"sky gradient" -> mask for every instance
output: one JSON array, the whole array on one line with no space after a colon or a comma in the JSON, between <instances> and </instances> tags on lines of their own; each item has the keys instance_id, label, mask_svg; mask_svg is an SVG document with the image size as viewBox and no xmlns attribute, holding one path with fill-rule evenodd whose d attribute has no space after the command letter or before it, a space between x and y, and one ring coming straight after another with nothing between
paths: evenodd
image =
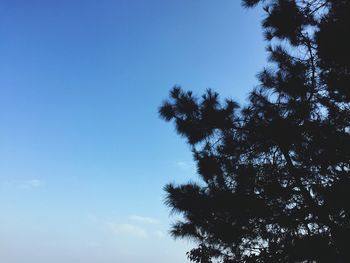
<instances>
[{"instance_id":1,"label":"sky gradient","mask_svg":"<svg viewBox=\"0 0 350 263\"><path fill-rule=\"evenodd\" d=\"M55 1L51 0L5 0L0 3L0 251L1 263L160 263L165 261L169 263L187 262L184 254L190 246L189 241L175 240L168 236L169 224L177 218L169 215L169 209L163 204L164 198L163 186L169 182L183 182L197 178L189 149L184 140L175 134L173 126L159 119L157 111L162 101L167 98L169 89L176 84L199 95L209 88L219 92L223 98L229 97L243 103L247 94L256 83L255 75L263 67L265 59L264 45L260 25L262 14L259 10L244 10L238 0L68 0Z\"/></svg>"}]
</instances>

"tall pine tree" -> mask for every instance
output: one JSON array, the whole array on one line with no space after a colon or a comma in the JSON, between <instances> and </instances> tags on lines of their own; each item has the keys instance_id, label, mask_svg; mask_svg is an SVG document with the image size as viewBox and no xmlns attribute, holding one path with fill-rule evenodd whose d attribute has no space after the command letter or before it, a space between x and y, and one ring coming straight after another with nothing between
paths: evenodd
<instances>
[{"instance_id":1,"label":"tall pine tree","mask_svg":"<svg viewBox=\"0 0 350 263\"><path fill-rule=\"evenodd\" d=\"M218 94L209 90L200 98L177 87L171 90L169 100L163 103L159 110L161 117L168 121L174 121L178 133L186 138L192 149L202 183L170 184L165 187L167 194L166 204L182 215L183 219L172 226L171 232L174 237L184 237L194 239L199 245L187 253L189 259L193 262L203 263L218 262L350 262L350 100L349 31L350 0L243 0L244 7L263 6L266 16L262 23L268 47L270 64L258 74L260 86L251 92L248 104L242 107L232 100L220 100Z\"/></svg>"}]
</instances>

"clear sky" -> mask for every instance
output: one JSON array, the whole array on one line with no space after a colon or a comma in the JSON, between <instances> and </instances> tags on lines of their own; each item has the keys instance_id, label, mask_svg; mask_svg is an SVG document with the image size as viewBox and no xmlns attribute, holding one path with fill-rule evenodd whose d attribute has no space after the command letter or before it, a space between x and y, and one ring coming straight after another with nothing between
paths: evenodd
<instances>
[{"instance_id":1,"label":"clear sky","mask_svg":"<svg viewBox=\"0 0 350 263\"><path fill-rule=\"evenodd\" d=\"M159 119L157 111L162 101L167 98L169 89L176 84L200 94L208 88L216 90L224 97L230 97L242 102L249 91L256 84L255 75L264 65L265 55L260 24L262 13L257 10L244 10L237 0L6 0L1 0L0 8L0 263L160 263L165 261L169 263L187 262L184 253L191 245L186 241L175 241L167 235L170 223L176 218L169 216L169 209L163 205L164 194L162 187L169 182L183 182L196 177L191 155L186 142L175 134L173 126Z\"/></svg>"}]
</instances>

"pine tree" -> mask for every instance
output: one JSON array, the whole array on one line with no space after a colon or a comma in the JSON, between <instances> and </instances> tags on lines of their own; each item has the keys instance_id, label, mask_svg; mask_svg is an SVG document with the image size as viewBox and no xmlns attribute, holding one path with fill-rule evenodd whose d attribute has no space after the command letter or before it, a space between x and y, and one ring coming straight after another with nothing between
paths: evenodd
<instances>
[{"instance_id":1,"label":"pine tree","mask_svg":"<svg viewBox=\"0 0 350 263\"><path fill-rule=\"evenodd\" d=\"M170 184L165 187L167 194L166 204L184 217L172 226L171 233L174 237L189 238L196 241L198 246L187 253L189 260L200 263L221 262L350 262L350 104L349 29L350 0L243 0L243 5L248 8L262 5L267 15L262 23L268 47L269 65L258 74L260 85L251 92L247 105L241 106L231 100L221 100L218 94L210 90L199 98L177 86L171 90L169 100L164 102L159 110L161 117L168 121L174 121L178 133L187 139L193 154L202 183Z\"/></svg>"}]
</instances>

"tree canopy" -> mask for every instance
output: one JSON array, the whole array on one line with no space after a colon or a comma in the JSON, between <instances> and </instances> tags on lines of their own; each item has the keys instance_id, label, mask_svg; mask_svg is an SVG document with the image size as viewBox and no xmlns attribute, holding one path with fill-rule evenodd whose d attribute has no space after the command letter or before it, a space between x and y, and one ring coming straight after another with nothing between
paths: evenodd
<instances>
[{"instance_id":1,"label":"tree canopy","mask_svg":"<svg viewBox=\"0 0 350 263\"><path fill-rule=\"evenodd\" d=\"M349 48L350 0L243 0L243 6L248 7L264 8L266 15L262 23L265 38L268 44L269 63L258 75L260 85L251 91L248 104L242 106L230 99L222 100L217 93L209 90L200 98L179 87L174 87L170 92L170 98L158 109L162 118L174 122L178 133L185 138L191 147L201 181L178 185L169 183L165 188L167 193L166 204L183 217L172 226L171 233L174 237L191 238L199 245L187 253L189 260L200 263L223 262L350 262L350 86Z\"/></svg>"}]
</instances>

